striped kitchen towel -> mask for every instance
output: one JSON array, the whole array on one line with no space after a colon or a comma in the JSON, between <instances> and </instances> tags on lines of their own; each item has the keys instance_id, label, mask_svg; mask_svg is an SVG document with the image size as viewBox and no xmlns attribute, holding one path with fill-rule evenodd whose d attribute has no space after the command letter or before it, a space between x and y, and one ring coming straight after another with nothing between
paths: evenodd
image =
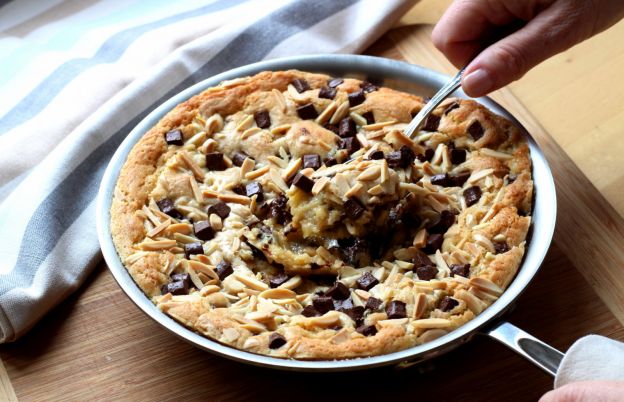
<instances>
[{"instance_id":1,"label":"striped kitchen towel","mask_svg":"<svg viewBox=\"0 0 624 402\"><path fill-rule=\"evenodd\" d=\"M147 1L133 0L16 0L0 1L0 168L0 342L13 341L26 332L49 310L79 286L100 258L95 226L95 197L104 169L118 145L138 122L167 98L204 79L226 70L265 59L301 54L361 51L374 41L412 6L412 0L212 0Z\"/></svg>"}]
</instances>

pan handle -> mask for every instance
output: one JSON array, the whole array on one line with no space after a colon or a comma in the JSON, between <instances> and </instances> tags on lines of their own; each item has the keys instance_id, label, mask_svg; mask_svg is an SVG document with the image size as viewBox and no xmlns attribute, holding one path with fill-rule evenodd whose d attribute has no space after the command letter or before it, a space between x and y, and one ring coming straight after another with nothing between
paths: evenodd
<instances>
[{"instance_id":1,"label":"pan handle","mask_svg":"<svg viewBox=\"0 0 624 402\"><path fill-rule=\"evenodd\" d=\"M552 347L536 338L519 328L508 322L502 322L491 329L485 332L485 334L495 339L521 355L551 375L555 376L564 354Z\"/></svg>"}]
</instances>

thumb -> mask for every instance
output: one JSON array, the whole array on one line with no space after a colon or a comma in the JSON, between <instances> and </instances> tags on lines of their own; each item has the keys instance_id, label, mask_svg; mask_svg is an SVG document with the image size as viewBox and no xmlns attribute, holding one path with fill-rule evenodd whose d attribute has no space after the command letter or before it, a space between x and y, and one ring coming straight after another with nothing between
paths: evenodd
<instances>
[{"instance_id":1,"label":"thumb","mask_svg":"<svg viewBox=\"0 0 624 402\"><path fill-rule=\"evenodd\" d=\"M567 2L556 2L548 8L543 11L519 30L486 48L469 64L463 76L462 83L462 88L469 96L478 97L500 88L520 78L533 67L548 58L591 36L592 32L593 13L584 1L571 1Z\"/></svg>"}]
</instances>

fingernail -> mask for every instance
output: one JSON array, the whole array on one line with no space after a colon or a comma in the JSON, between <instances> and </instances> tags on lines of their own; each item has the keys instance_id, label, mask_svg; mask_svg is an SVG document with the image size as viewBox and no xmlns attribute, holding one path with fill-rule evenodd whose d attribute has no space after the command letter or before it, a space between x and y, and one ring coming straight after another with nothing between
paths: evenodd
<instances>
[{"instance_id":1,"label":"fingernail","mask_svg":"<svg viewBox=\"0 0 624 402\"><path fill-rule=\"evenodd\" d=\"M493 89L494 83L490 75L486 70L482 69L477 69L469 74L463 78L462 85L463 90L469 95L475 97L485 95Z\"/></svg>"}]
</instances>

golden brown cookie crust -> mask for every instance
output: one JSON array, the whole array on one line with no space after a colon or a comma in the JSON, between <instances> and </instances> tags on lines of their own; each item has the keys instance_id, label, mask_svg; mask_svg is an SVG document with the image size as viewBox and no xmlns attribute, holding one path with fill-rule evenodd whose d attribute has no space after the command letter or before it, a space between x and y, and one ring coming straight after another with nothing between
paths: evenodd
<instances>
[{"instance_id":1,"label":"golden brown cookie crust","mask_svg":"<svg viewBox=\"0 0 624 402\"><path fill-rule=\"evenodd\" d=\"M433 113L440 118L436 130L419 134L414 145L401 136L399 132L424 103L420 97L381 87L364 94L365 102L350 108L347 95L361 89L362 81L345 78L334 99L319 98L319 89L327 85L328 76L292 70L262 73L224 83L195 96L173 109L133 147L117 181L111 209L111 231L118 253L137 284L160 309L187 326L217 341L254 353L299 359L334 359L385 354L433 340L471 320L496 299L513 279L522 259L530 220L532 192L531 165L528 147L516 127L472 100L447 100ZM267 221L255 217L261 200L238 195L231 191L236 182L262 182L266 198L273 200L280 191L287 195L295 229L308 235L316 229L342 237L363 235L381 217L367 210L363 216L346 225L326 207L345 200L337 176L343 176L352 191L366 205L392 206L408 197L410 208L418 208L421 228L415 232L414 242L389 251L391 260L361 268L351 267L335 255L323 260L327 248L303 246L304 252L298 254L275 238L292 236L270 216ZM348 159L338 150L340 138L324 125L349 116L358 124L359 170L322 174L333 166L304 172L314 183L329 182L317 193L311 195L288 183L301 167L296 161L308 153ZM355 307L364 305L370 296L384 301L381 309L364 313L363 322L355 323L348 313L332 310L319 316L305 317L300 313L316 297L312 291L327 291L328 285L313 285L310 274L333 273L350 288L350 299ZM440 249L429 257L437 272L435 279L421 281L412 262L435 215L447 208L457 213ZM435 150L432 161L413 161L408 170L388 168L386 160L365 160L372 147L387 154L407 145L417 156L429 148ZM185 258L183 246L195 238L188 218L208 220L218 228L214 239L201 243L206 255ZM253 255L251 245L261 248L269 258L283 265L291 280L274 290L266 282L277 270ZM190 294L160 294L173 272L182 273L192 271ZM471 174L464 185L443 188L431 183L432 176L446 172L452 176L465 171ZM174 199L178 208L184 208L185 221L176 220L161 212L154 202L167 197ZM212 173L202 161L206 152L223 152L229 169ZM225 201L232 211L227 219L215 222L205 212L206 206ZM407 317L390 319L384 309L393 300L405 303ZM358 289L354 282L366 271L374 275L380 283L369 290ZM318 120L301 120L295 108L312 102L319 116ZM233 153L242 152L255 160L252 168L231 166ZM183 134L185 146L167 145L164 134L178 128ZM219 260L231 262L234 272L222 280L214 276ZM263 130L255 125L254 112L265 110L270 114L271 126ZM469 207L462 192L473 185L481 188L481 197ZM466 161L454 164L449 161L452 143L455 148L468 150ZM450 266L471 263L469 277L450 275ZM276 233L267 244L257 227L265 221ZM276 332L287 341L282 347L270 348L270 336ZM297 78L308 83L310 89L299 93L292 84ZM356 331L358 324L376 328L374 336ZM373 181L356 179L367 170ZM369 124L363 118L370 111L376 123ZM455 302L443 308L447 296Z\"/></svg>"}]
</instances>

